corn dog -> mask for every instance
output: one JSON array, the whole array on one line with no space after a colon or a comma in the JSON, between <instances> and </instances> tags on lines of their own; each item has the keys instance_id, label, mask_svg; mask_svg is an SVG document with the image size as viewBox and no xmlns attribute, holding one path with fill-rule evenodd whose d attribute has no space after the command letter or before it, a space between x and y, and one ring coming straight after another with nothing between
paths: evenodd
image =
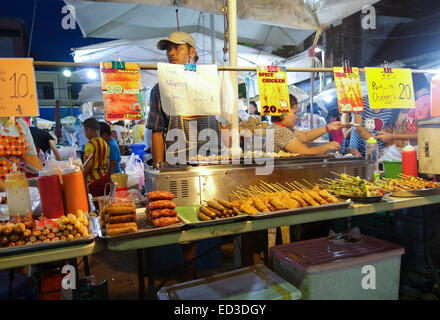
<instances>
[{"instance_id":1,"label":"corn dog","mask_svg":"<svg viewBox=\"0 0 440 320\"><path fill-rule=\"evenodd\" d=\"M323 205L328 204L328 202L320 196L314 191L310 190L307 190L307 193L316 201L320 204Z\"/></svg>"}]
</instances>

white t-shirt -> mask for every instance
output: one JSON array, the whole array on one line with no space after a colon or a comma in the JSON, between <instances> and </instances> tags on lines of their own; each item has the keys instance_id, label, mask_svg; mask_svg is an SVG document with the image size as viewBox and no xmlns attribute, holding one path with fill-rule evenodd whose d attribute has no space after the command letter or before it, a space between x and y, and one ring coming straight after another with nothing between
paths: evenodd
<instances>
[{"instance_id":1,"label":"white t-shirt","mask_svg":"<svg viewBox=\"0 0 440 320\"><path fill-rule=\"evenodd\" d=\"M29 150L26 154L27 155L37 155L37 154L33 138L30 131L28 126L24 120L20 118L16 118L16 120L20 126L30 149ZM14 137L18 137L19 133L18 129L14 124L14 126L10 128L6 128L7 132L3 130L2 126L0 126L0 134L6 136Z\"/></svg>"}]
</instances>

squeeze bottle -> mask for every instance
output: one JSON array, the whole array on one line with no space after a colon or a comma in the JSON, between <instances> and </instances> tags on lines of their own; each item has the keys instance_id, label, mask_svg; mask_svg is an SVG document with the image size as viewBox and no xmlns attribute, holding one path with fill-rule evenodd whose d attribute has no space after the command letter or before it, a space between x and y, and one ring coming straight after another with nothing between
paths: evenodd
<instances>
[{"instance_id":1,"label":"squeeze bottle","mask_svg":"<svg viewBox=\"0 0 440 320\"><path fill-rule=\"evenodd\" d=\"M411 144L407 144L402 150L402 172L405 176L409 176L418 177L418 173L417 152L415 147L410 145Z\"/></svg>"}]
</instances>

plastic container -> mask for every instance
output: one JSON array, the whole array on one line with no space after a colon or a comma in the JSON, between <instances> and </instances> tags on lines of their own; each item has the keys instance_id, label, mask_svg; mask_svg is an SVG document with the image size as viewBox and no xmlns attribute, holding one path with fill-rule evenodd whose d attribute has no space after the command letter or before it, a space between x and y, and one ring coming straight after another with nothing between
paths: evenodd
<instances>
[{"instance_id":1,"label":"plastic container","mask_svg":"<svg viewBox=\"0 0 440 320\"><path fill-rule=\"evenodd\" d=\"M65 214L72 213L76 213L77 210L81 210L88 213L89 209L88 201L83 174L81 171L76 172L76 170L71 168L64 168L63 171L64 199L64 208Z\"/></svg>"},{"instance_id":2,"label":"plastic container","mask_svg":"<svg viewBox=\"0 0 440 320\"><path fill-rule=\"evenodd\" d=\"M408 144L402 150L402 171L403 175L417 177L418 175L417 151L416 148Z\"/></svg>"},{"instance_id":3,"label":"plastic container","mask_svg":"<svg viewBox=\"0 0 440 320\"><path fill-rule=\"evenodd\" d=\"M30 198L28 181L25 174L14 170L6 176L6 190L8 205L8 209L9 217L14 217L20 215L24 215L32 212Z\"/></svg>"},{"instance_id":4,"label":"plastic container","mask_svg":"<svg viewBox=\"0 0 440 320\"><path fill-rule=\"evenodd\" d=\"M301 298L301 292L296 288L263 265L257 265L205 278L164 287L157 294L159 300L238 300L297 300Z\"/></svg>"},{"instance_id":5,"label":"plastic container","mask_svg":"<svg viewBox=\"0 0 440 320\"><path fill-rule=\"evenodd\" d=\"M381 178L378 176L379 172L378 159L378 148L377 141L375 138L371 137L366 141L365 152L365 156L366 160L375 162L373 164L368 166L366 176L366 180L371 181L377 180Z\"/></svg>"},{"instance_id":6,"label":"plastic container","mask_svg":"<svg viewBox=\"0 0 440 320\"><path fill-rule=\"evenodd\" d=\"M143 157L145 153L144 148L145 150L145 144L132 144L131 147L131 152L138 155L139 157L139 159L143 159Z\"/></svg>"},{"instance_id":7,"label":"plastic container","mask_svg":"<svg viewBox=\"0 0 440 320\"><path fill-rule=\"evenodd\" d=\"M270 251L273 257L273 265L276 273L287 280L299 289L306 300L398 300L401 257L404 252L402 247L363 234L361 243L335 244L329 242L327 237L298 242L289 244L272 247ZM374 284L374 288L365 287L366 283L370 285Z\"/></svg>"},{"instance_id":8,"label":"plastic container","mask_svg":"<svg viewBox=\"0 0 440 320\"><path fill-rule=\"evenodd\" d=\"M396 179L401 177L402 171L402 161L383 161L383 164L386 178L391 178Z\"/></svg>"},{"instance_id":9,"label":"plastic container","mask_svg":"<svg viewBox=\"0 0 440 320\"><path fill-rule=\"evenodd\" d=\"M62 192L60 181L60 179L56 171L56 170L51 169L41 171L40 176L38 179L38 183L40 194L40 198L42 209L43 216L49 219L60 218L64 213L64 208Z\"/></svg>"}]
</instances>

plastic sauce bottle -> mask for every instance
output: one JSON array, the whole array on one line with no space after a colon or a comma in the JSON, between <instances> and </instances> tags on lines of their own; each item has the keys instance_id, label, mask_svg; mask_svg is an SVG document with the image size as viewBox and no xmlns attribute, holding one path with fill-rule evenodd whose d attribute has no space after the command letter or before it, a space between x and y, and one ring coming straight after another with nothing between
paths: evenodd
<instances>
[{"instance_id":1,"label":"plastic sauce bottle","mask_svg":"<svg viewBox=\"0 0 440 320\"><path fill-rule=\"evenodd\" d=\"M38 179L39 188L41 200L43 215L44 216L49 219L61 217L64 213L64 207L63 202L62 191L59 177L56 170L51 169L41 171L40 176Z\"/></svg>"},{"instance_id":2,"label":"plastic sauce bottle","mask_svg":"<svg viewBox=\"0 0 440 320\"><path fill-rule=\"evenodd\" d=\"M7 175L5 183L6 185L6 190L8 205L9 216L14 217L20 215L24 215L28 213L32 212L29 192L29 188L28 181L24 174L15 170L15 164L14 167L14 171Z\"/></svg>"},{"instance_id":3,"label":"plastic sauce bottle","mask_svg":"<svg viewBox=\"0 0 440 320\"><path fill-rule=\"evenodd\" d=\"M75 213L78 209L88 213L89 209L88 201L83 174L79 169L71 168L64 168L63 171L64 198L64 210L66 214L71 213Z\"/></svg>"},{"instance_id":4,"label":"plastic sauce bottle","mask_svg":"<svg viewBox=\"0 0 440 320\"><path fill-rule=\"evenodd\" d=\"M365 156L366 160L375 162L373 164L368 166L369 170L367 170L367 175L366 180L371 181L375 181L380 180L379 166L378 163L378 148L377 141L374 137L370 137L366 142Z\"/></svg>"},{"instance_id":5,"label":"plastic sauce bottle","mask_svg":"<svg viewBox=\"0 0 440 320\"><path fill-rule=\"evenodd\" d=\"M418 175L417 151L415 147L410 145L411 144L407 144L402 150L402 171L403 175L417 177Z\"/></svg>"}]
</instances>

